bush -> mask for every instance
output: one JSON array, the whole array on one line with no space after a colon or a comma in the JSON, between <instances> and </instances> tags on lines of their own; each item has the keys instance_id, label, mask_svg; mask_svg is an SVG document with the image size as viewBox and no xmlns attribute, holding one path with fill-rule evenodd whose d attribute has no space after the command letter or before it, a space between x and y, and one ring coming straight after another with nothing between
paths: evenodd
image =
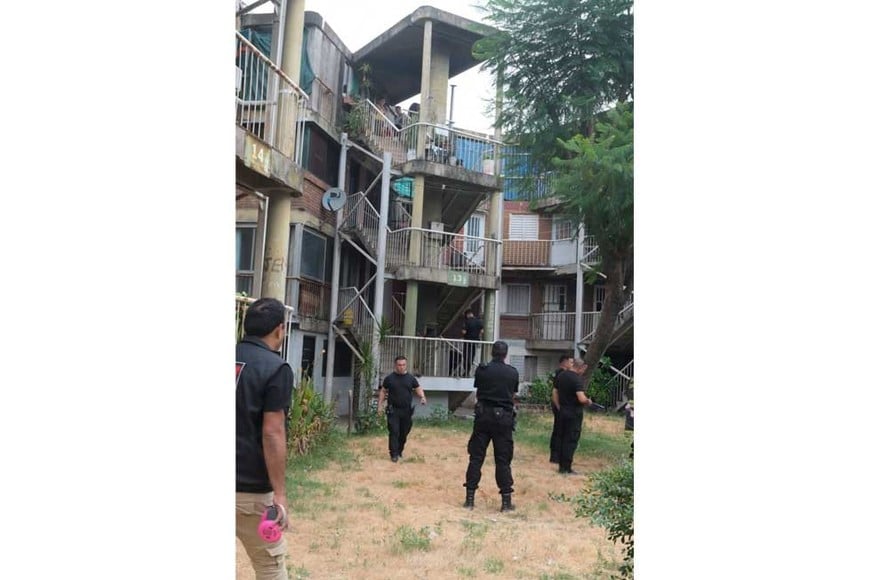
<instances>
[{"instance_id":1,"label":"bush","mask_svg":"<svg viewBox=\"0 0 870 580\"><path fill-rule=\"evenodd\" d=\"M553 384L552 377L548 375L545 377L536 377L529 387L529 395L528 402L534 404L550 404L552 400L552 394Z\"/></svg>"},{"instance_id":2,"label":"bush","mask_svg":"<svg viewBox=\"0 0 870 580\"><path fill-rule=\"evenodd\" d=\"M309 375L303 374L293 393L287 432L288 436L288 447L290 454L306 455L320 438L332 429L335 417L334 405L325 401L321 395L314 390L313 381Z\"/></svg>"},{"instance_id":3,"label":"bush","mask_svg":"<svg viewBox=\"0 0 870 580\"><path fill-rule=\"evenodd\" d=\"M385 413L380 416L377 413L377 399L371 397L367 410L358 412L354 418L354 424L355 432L360 435L372 432L387 432L386 414Z\"/></svg>"},{"instance_id":4,"label":"bush","mask_svg":"<svg viewBox=\"0 0 870 580\"><path fill-rule=\"evenodd\" d=\"M587 488L573 500L576 504L575 512L578 517L589 517L594 524L604 527L608 530L608 539L615 543L620 542L623 546L623 563L619 569L623 579L633 579L634 540L633 535L633 461L624 459L621 463L604 471L591 474Z\"/></svg>"}]
</instances>

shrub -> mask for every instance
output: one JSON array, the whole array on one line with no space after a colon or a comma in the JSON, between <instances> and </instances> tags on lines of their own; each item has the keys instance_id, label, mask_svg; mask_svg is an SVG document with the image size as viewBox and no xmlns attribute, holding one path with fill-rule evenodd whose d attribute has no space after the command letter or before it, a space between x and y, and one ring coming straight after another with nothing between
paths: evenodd
<instances>
[{"instance_id":1,"label":"shrub","mask_svg":"<svg viewBox=\"0 0 870 580\"><path fill-rule=\"evenodd\" d=\"M320 437L331 430L335 420L334 405L325 401L321 395L315 391L313 381L309 375L303 374L293 392L287 432L288 436L288 449L291 454L306 455Z\"/></svg>"},{"instance_id":2,"label":"shrub","mask_svg":"<svg viewBox=\"0 0 870 580\"><path fill-rule=\"evenodd\" d=\"M602 357L600 361L599 365L589 377L586 383L586 394L595 402L607 406L611 405L611 392L612 375L609 371L611 364L611 360L607 357Z\"/></svg>"},{"instance_id":3,"label":"shrub","mask_svg":"<svg viewBox=\"0 0 870 580\"><path fill-rule=\"evenodd\" d=\"M591 474L586 489L574 499L576 503L575 512L578 517L589 517L593 523L607 529L609 540L623 544L623 563L619 569L623 579L633 579L633 558L634 554L633 521L633 461L624 460L618 464L606 470Z\"/></svg>"},{"instance_id":4,"label":"shrub","mask_svg":"<svg viewBox=\"0 0 870 580\"><path fill-rule=\"evenodd\" d=\"M534 404L549 404L552 400L552 393L553 385L552 376L549 375L544 377L536 377L529 387L529 395L528 402Z\"/></svg>"}]
</instances>

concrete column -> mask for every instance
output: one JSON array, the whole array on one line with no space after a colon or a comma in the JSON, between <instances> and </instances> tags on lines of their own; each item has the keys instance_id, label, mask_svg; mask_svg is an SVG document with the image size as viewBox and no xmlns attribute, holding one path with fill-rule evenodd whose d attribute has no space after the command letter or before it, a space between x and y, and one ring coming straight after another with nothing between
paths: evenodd
<instances>
[{"instance_id":1,"label":"concrete column","mask_svg":"<svg viewBox=\"0 0 870 580\"><path fill-rule=\"evenodd\" d=\"M428 20L424 22L424 30L422 51L421 82L420 122L430 122L431 100L431 74L432 52L432 41L433 37L432 28L432 22ZM427 134L431 130L425 127L420 127L418 131L417 142L417 157L422 159L425 152Z\"/></svg>"},{"instance_id":2,"label":"concrete column","mask_svg":"<svg viewBox=\"0 0 870 580\"><path fill-rule=\"evenodd\" d=\"M381 190L379 210L379 218L377 244L377 262L373 311L375 321L372 340L372 352L375 370L375 382L381 374L380 364L381 358L381 350L379 325L383 319L384 301L385 265L389 205L390 173L392 158L391 152L385 152L383 158L383 164L381 180ZM368 387L374 390L377 385L373 384Z\"/></svg>"},{"instance_id":3,"label":"concrete column","mask_svg":"<svg viewBox=\"0 0 870 580\"><path fill-rule=\"evenodd\" d=\"M288 2L283 42L281 68L295 83L300 84L302 49L305 4L304 0L284 0Z\"/></svg>"},{"instance_id":4,"label":"concrete column","mask_svg":"<svg viewBox=\"0 0 870 580\"><path fill-rule=\"evenodd\" d=\"M422 228L424 219L425 187L425 178L419 174L414 177L413 199L411 217L411 228ZM421 234L419 231L412 230L410 236L408 263L412 265L417 265L421 263L421 247L422 243Z\"/></svg>"},{"instance_id":5,"label":"concrete column","mask_svg":"<svg viewBox=\"0 0 870 580\"><path fill-rule=\"evenodd\" d=\"M432 97L430 107L430 117L434 123L446 125L447 121L450 55L446 47L437 45L432 46L430 81L430 93Z\"/></svg>"},{"instance_id":6,"label":"concrete column","mask_svg":"<svg viewBox=\"0 0 870 580\"><path fill-rule=\"evenodd\" d=\"M267 219L267 227L265 247L265 255L263 267L263 277L262 296L275 298L284 303L286 299L286 278L288 270L288 256L290 229L291 207L291 196L287 192L269 194L269 213Z\"/></svg>"},{"instance_id":7,"label":"concrete column","mask_svg":"<svg viewBox=\"0 0 870 580\"><path fill-rule=\"evenodd\" d=\"M484 323L485 340L498 340L498 313L496 296L497 290L485 290L484 295L484 302L482 315Z\"/></svg>"},{"instance_id":8,"label":"concrete column","mask_svg":"<svg viewBox=\"0 0 870 580\"><path fill-rule=\"evenodd\" d=\"M331 285L327 350L326 373L324 387L324 398L327 402L332 400L332 396L334 377L334 364L336 344L335 321L337 317L341 261L341 245L340 228L344 218L344 208L340 208L336 215L333 254L333 270L331 274ZM345 187L346 163L348 146L346 133L342 133L340 137L341 143L341 149L339 161L338 188L344 192Z\"/></svg>"}]
</instances>

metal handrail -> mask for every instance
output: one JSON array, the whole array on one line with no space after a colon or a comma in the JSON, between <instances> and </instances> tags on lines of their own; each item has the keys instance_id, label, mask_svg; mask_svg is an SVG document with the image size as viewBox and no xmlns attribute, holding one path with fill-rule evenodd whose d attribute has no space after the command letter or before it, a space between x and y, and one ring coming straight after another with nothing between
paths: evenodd
<instances>
[{"instance_id":1,"label":"metal handrail","mask_svg":"<svg viewBox=\"0 0 870 580\"><path fill-rule=\"evenodd\" d=\"M235 31L236 38L239 40L255 53L254 54L264 61L267 66L276 73L294 89L307 99L309 99L309 95L298 85L282 70L276 65L262 52L238 31Z\"/></svg>"}]
</instances>

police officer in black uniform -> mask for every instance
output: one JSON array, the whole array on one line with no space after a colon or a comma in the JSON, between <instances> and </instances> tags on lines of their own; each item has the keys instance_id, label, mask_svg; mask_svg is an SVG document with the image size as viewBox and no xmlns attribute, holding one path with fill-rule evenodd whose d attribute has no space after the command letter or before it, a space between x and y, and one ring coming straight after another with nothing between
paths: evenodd
<instances>
[{"instance_id":1,"label":"police officer in black uniform","mask_svg":"<svg viewBox=\"0 0 870 580\"><path fill-rule=\"evenodd\" d=\"M477 398L473 431L468 444L469 462L466 474L466 499L464 507L473 509L475 493L481 478L481 470L489 443L493 443L495 462L495 477L502 499L501 511L513 511L514 507L511 501L513 481L511 470L511 463L513 455L513 433L515 406L515 397L518 390L519 378L517 369L504 362L507 355L508 345L502 341L496 341L491 349L492 358L490 362L479 366L475 374L474 386Z\"/></svg>"},{"instance_id":2,"label":"police officer in black uniform","mask_svg":"<svg viewBox=\"0 0 870 580\"><path fill-rule=\"evenodd\" d=\"M284 305L275 298L262 298L251 304L247 310L244 322L245 336L236 348L236 533L251 560L258 579L287 580L284 563L286 548L285 540L269 542L260 537L257 530L264 510L271 505L280 506L279 521L282 528L287 528L287 502L285 480L287 442L286 437L286 422L292 396L293 374L289 365L278 352L284 340L286 331L286 314Z\"/></svg>"},{"instance_id":3,"label":"police officer in black uniform","mask_svg":"<svg viewBox=\"0 0 870 580\"><path fill-rule=\"evenodd\" d=\"M558 455L559 473L569 475L579 475L572 468L573 458L579 441L583 419L583 406L590 406L593 402L586 394L585 380L583 376L587 371L587 364L582 359L575 359L572 368L566 370L559 374L555 381L553 391L553 404L558 409L560 438L558 442Z\"/></svg>"},{"instance_id":4,"label":"police officer in black uniform","mask_svg":"<svg viewBox=\"0 0 870 580\"><path fill-rule=\"evenodd\" d=\"M416 394L420 398L422 406L427 404L425 393L415 376L407 372L407 357L399 355L394 359L394 372L386 376L379 387L377 412L379 416L383 413L384 402L387 398L387 423L389 436L388 441L390 457L392 462L397 462L402 456L406 441L413 424L412 418L414 411L412 393Z\"/></svg>"}]
</instances>

